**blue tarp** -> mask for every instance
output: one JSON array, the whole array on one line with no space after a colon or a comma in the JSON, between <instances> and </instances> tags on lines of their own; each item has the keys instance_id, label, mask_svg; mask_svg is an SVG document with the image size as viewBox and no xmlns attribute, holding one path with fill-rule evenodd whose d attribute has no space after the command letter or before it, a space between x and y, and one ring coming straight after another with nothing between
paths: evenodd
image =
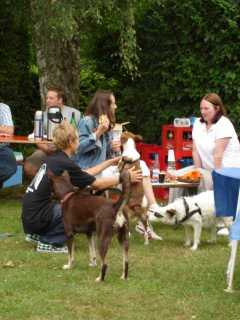
<instances>
[{"instance_id":1,"label":"blue tarp","mask_svg":"<svg viewBox=\"0 0 240 320\"><path fill-rule=\"evenodd\" d=\"M212 177L213 175L214 195L216 212L216 216L222 216L220 217L229 216L233 216L233 219L235 219L230 231L230 236L231 240L240 240L240 214L236 211L240 209L240 205L238 205L239 198L240 176L240 168L224 168L212 172Z\"/></svg>"}]
</instances>

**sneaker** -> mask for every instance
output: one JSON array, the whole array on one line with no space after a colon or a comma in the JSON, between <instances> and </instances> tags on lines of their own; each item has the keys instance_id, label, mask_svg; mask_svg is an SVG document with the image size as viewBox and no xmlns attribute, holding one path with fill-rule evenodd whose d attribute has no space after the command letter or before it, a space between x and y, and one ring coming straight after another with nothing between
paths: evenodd
<instances>
[{"instance_id":1,"label":"sneaker","mask_svg":"<svg viewBox=\"0 0 240 320\"><path fill-rule=\"evenodd\" d=\"M153 222L154 221L159 221L159 220L155 214L156 213L160 215L161 215L161 209L158 205L158 204L155 203L153 204L149 207L147 214L148 214L149 221Z\"/></svg>"},{"instance_id":2,"label":"sneaker","mask_svg":"<svg viewBox=\"0 0 240 320\"><path fill-rule=\"evenodd\" d=\"M148 237L149 239L160 240L162 240L162 237L156 234L153 229L149 222L148 223L147 229ZM138 223L135 228L136 231L142 235L146 234L145 233L145 229L142 223L143 222L138 222Z\"/></svg>"},{"instance_id":3,"label":"sneaker","mask_svg":"<svg viewBox=\"0 0 240 320\"><path fill-rule=\"evenodd\" d=\"M229 235L229 231L228 228L224 227L222 228L217 231L217 235L222 236L228 236Z\"/></svg>"},{"instance_id":4,"label":"sneaker","mask_svg":"<svg viewBox=\"0 0 240 320\"><path fill-rule=\"evenodd\" d=\"M39 240L40 236L36 234L26 234L25 239L27 242L31 242L37 244Z\"/></svg>"},{"instance_id":5,"label":"sneaker","mask_svg":"<svg viewBox=\"0 0 240 320\"><path fill-rule=\"evenodd\" d=\"M137 222L139 223L135 226L135 229L139 234L144 235L145 231L145 230L142 223L141 222Z\"/></svg>"},{"instance_id":6,"label":"sneaker","mask_svg":"<svg viewBox=\"0 0 240 320\"><path fill-rule=\"evenodd\" d=\"M37 252L46 253L44 252L49 253L68 253L68 250L66 246L55 246L50 244L44 243L39 241L37 245L37 249L36 250Z\"/></svg>"},{"instance_id":7,"label":"sneaker","mask_svg":"<svg viewBox=\"0 0 240 320\"><path fill-rule=\"evenodd\" d=\"M152 226L148 221L148 226L147 231L149 235L150 233L151 239L158 240L163 240L161 236L157 235L154 231Z\"/></svg>"}]
</instances>

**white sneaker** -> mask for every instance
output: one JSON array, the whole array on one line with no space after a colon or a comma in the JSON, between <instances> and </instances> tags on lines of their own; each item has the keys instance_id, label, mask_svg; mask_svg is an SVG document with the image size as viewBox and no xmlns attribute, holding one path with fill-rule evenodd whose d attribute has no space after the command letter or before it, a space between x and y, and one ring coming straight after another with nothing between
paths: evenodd
<instances>
[{"instance_id":1,"label":"white sneaker","mask_svg":"<svg viewBox=\"0 0 240 320\"><path fill-rule=\"evenodd\" d=\"M162 237L156 234L153 229L149 222L148 223L147 229L148 237L149 239L160 240L162 240ZM136 231L142 235L146 234L145 233L145 229L141 221L139 221L135 228Z\"/></svg>"},{"instance_id":2,"label":"white sneaker","mask_svg":"<svg viewBox=\"0 0 240 320\"><path fill-rule=\"evenodd\" d=\"M222 236L229 236L229 229L225 227L223 228L221 228L221 229L217 231L217 235Z\"/></svg>"},{"instance_id":3,"label":"white sneaker","mask_svg":"<svg viewBox=\"0 0 240 320\"><path fill-rule=\"evenodd\" d=\"M161 209L157 203L152 204L149 208L148 211L148 213L147 211L149 221L153 222L155 221L159 221L159 220L155 215L155 213L157 213L161 215Z\"/></svg>"},{"instance_id":4,"label":"white sneaker","mask_svg":"<svg viewBox=\"0 0 240 320\"><path fill-rule=\"evenodd\" d=\"M161 236L157 235L154 231L153 228L149 222L148 221L148 226L147 231L149 235L150 233L151 239L158 240L163 240Z\"/></svg>"}]
</instances>

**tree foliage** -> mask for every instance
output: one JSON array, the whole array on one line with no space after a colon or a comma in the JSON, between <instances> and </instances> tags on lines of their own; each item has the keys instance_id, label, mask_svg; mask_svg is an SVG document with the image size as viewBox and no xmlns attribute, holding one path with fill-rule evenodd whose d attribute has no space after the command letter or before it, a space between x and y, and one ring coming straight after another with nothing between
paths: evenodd
<instances>
[{"instance_id":1,"label":"tree foliage","mask_svg":"<svg viewBox=\"0 0 240 320\"><path fill-rule=\"evenodd\" d=\"M239 27L240 23L239 6L232 1L223 0L197 1L184 0L180 2L171 0L163 1L149 1L143 12L138 16L137 25L137 34L138 44L141 49L139 53L139 71L141 78L133 82L129 80L122 82L121 99L125 113L129 114L134 130L140 132L150 141L160 141L160 124L171 123L174 117L195 115L199 115L199 100L205 94L211 91L219 93L225 102L230 106L230 115L237 125L240 108L240 90L239 86L240 76L239 47L240 31Z\"/></svg>"},{"instance_id":2,"label":"tree foliage","mask_svg":"<svg viewBox=\"0 0 240 320\"><path fill-rule=\"evenodd\" d=\"M33 60L33 56L31 48L31 40L29 26L26 22L26 17L30 15L29 6L29 2L26 0L19 1L3 0L0 3L0 10L1 14L0 19L0 101L10 105L17 130L20 134L31 129L33 124L32 119L32 114L34 107L39 103L38 96L39 98L37 79L31 68Z\"/></svg>"},{"instance_id":3,"label":"tree foliage","mask_svg":"<svg viewBox=\"0 0 240 320\"><path fill-rule=\"evenodd\" d=\"M1 31L0 61L1 65L0 78L0 97L11 105L19 106L25 110L23 106L39 107L39 97L35 90L36 84L34 80L38 74L43 97L47 82L59 83L65 87L70 105L79 106L83 112L90 97L98 88L111 89L115 92L118 102L118 121L131 120L130 129L143 135L147 142L160 142L161 124L172 122L174 117L195 115L199 114L199 102L202 96L211 90L219 93L229 108L229 114L239 130L240 101L240 61L239 57L240 23L240 6L238 1L226 0L193 1L189 0L176 1L172 0L60 0L25 0L17 2L12 0L3 0L0 5L2 15L0 19ZM13 107L17 122L21 125L27 121ZM31 19L23 19L29 15ZM36 65L35 55L38 61Z\"/></svg>"}]
</instances>

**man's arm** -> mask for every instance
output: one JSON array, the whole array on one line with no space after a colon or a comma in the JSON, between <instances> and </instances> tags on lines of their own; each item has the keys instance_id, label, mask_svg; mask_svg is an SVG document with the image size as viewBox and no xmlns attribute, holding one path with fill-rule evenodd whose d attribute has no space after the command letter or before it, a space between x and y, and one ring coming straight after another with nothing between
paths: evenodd
<instances>
[{"instance_id":1,"label":"man's arm","mask_svg":"<svg viewBox=\"0 0 240 320\"><path fill-rule=\"evenodd\" d=\"M95 176L96 175L103 171L105 169L112 165L116 165L120 161L121 157L117 157L115 158L106 160L99 164L93 167L89 168L85 170L83 170L90 174Z\"/></svg>"},{"instance_id":2,"label":"man's arm","mask_svg":"<svg viewBox=\"0 0 240 320\"><path fill-rule=\"evenodd\" d=\"M0 124L0 134L2 134L13 135L14 133L14 127L12 126L1 126Z\"/></svg>"},{"instance_id":3,"label":"man's arm","mask_svg":"<svg viewBox=\"0 0 240 320\"><path fill-rule=\"evenodd\" d=\"M97 178L91 185L94 189L98 189L99 190L104 189L118 185L120 183L119 178L120 177L112 176L110 177ZM134 168L129 168L128 171L130 175L130 179L131 183L137 183L142 181L142 171Z\"/></svg>"},{"instance_id":4,"label":"man's arm","mask_svg":"<svg viewBox=\"0 0 240 320\"><path fill-rule=\"evenodd\" d=\"M38 143L40 144L36 144L38 148L39 149L47 154L50 154L56 151L56 148L54 144L52 142L51 144L45 143Z\"/></svg>"},{"instance_id":5,"label":"man's arm","mask_svg":"<svg viewBox=\"0 0 240 320\"><path fill-rule=\"evenodd\" d=\"M9 107L9 106L5 105L7 104L0 103L0 134L4 134L11 135L14 133L14 127L12 119L11 111Z\"/></svg>"}]
</instances>

